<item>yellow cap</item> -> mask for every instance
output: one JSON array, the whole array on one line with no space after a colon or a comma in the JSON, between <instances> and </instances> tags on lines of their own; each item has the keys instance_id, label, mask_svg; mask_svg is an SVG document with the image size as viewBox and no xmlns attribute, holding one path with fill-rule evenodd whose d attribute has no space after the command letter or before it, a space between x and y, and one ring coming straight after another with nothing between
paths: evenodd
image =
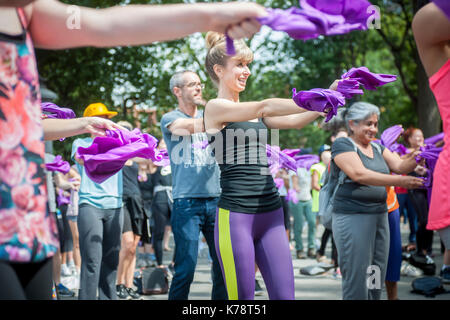
<instances>
[{"instance_id":1,"label":"yellow cap","mask_svg":"<svg viewBox=\"0 0 450 320\"><path fill-rule=\"evenodd\" d=\"M102 116L106 116L109 118L111 118L117 115L118 113L114 111L109 111L105 105L101 103L93 103L88 106L84 111L83 117Z\"/></svg>"}]
</instances>

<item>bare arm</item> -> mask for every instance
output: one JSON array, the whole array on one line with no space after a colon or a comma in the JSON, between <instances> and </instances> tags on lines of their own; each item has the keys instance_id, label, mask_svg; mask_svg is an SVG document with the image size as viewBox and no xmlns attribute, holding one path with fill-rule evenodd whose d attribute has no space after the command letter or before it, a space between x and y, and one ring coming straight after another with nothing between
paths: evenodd
<instances>
[{"instance_id":1,"label":"bare arm","mask_svg":"<svg viewBox=\"0 0 450 320\"><path fill-rule=\"evenodd\" d=\"M63 119L44 119L42 122L44 133L44 140L55 140L67 137L88 133L101 136L105 136L105 130L120 129L126 130L126 129L109 120L96 117L85 117L87 118Z\"/></svg>"},{"instance_id":2,"label":"bare arm","mask_svg":"<svg viewBox=\"0 0 450 320\"><path fill-rule=\"evenodd\" d=\"M224 124L231 122L241 122L261 118L286 115L306 112L306 110L297 106L295 102L291 99L270 98L259 102L246 102L238 103L223 99L213 99L208 102L205 108L205 121L206 129L216 129L221 130Z\"/></svg>"},{"instance_id":3,"label":"bare arm","mask_svg":"<svg viewBox=\"0 0 450 320\"><path fill-rule=\"evenodd\" d=\"M412 29L422 63L423 65L429 78L438 71L446 62L450 57L450 22L442 11L433 3L429 3L420 9L414 16L412 24Z\"/></svg>"},{"instance_id":4,"label":"bare arm","mask_svg":"<svg viewBox=\"0 0 450 320\"><path fill-rule=\"evenodd\" d=\"M312 189L317 190L315 191L320 191L321 188L319 184L319 176L317 171L315 170L314 170L311 177L311 185Z\"/></svg>"},{"instance_id":5,"label":"bare arm","mask_svg":"<svg viewBox=\"0 0 450 320\"><path fill-rule=\"evenodd\" d=\"M390 170L395 173L400 174L407 174L413 171L417 167L417 163L415 160L415 156L419 153L418 151L409 153L402 159L397 153L392 153L389 149L385 148L383 152L383 157L388 165Z\"/></svg>"},{"instance_id":6,"label":"bare arm","mask_svg":"<svg viewBox=\"0 0 450 320\"><path fill-rule=\"evenodd\" d=\"M32 5L32 14L30 29L34 41L37 47L52 49L59 49L84 46L107 47L115 46L148 44L157 41L167 41L177 39L196 32L205 32L210 30L224 33L228 28L228 34L233 38L249 37L259 30L260 25L254 18L266 15L265 10L262 6L252 3L181 4L159 5L136 5L118 6L102 9L96 9L77 6L70 6L55 0L37 0ZM79 21L79 27L75 24Z\"/></svg>"},{"instance_id":7,"label":"bare arm","mask_svg":"<svg viewBox=\"0 0 450 320\"><path fill-rule=\"evenodd\" d=\"M299 180L297 175L293 175L292 178L293 189L298 193L299 192L300 192L299 184Z\"/></svg>"},{"instance_id":8,"label":"bare arm","mask_svg":"<svg viewBox=\"0 0 450 320\"><path fill-rule=\"evenodd\" d=\"M174 121L167 127L172 134L179 136L185 136L190 135L196 133L204 132L205 131L203 123L203 118L191 119L181 119L181 118Z\"/></svg>"},{"instance_id":9,"label":"bare arm","mask_svg":"<svg viewBox=\"0 0 450 320\"><path fill-rule=\"evenodd\" d=\"M380 173L366 168L364 166L356 152L345 152L336 156L334 160L337 166L352 180L360 184L376 186L397 186L412 189L418 188L423 185L423 181L419 178L408 176L393 175Z\"/></svg>"},{"instance_id":10,"label":"bare arm","mask_svg":"<svg viewBox=\"0 0 450 320\"><path fill-rule=\"evenodd\" d=\"M267 117L263 119L267 127L273 129L300 129L312 122L322 115L321 113L313 111L307 111L300 114L294 114L285 116L271 117Z\"/></svg>"}]
</instances>

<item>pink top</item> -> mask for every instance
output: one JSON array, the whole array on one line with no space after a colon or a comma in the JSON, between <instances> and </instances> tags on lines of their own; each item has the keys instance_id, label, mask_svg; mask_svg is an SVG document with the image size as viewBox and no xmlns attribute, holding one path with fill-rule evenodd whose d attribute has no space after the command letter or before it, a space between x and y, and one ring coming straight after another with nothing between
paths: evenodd
<instances>
[{"instance_id":1,"label":"pink top","mask_svg":"<svg viewBox=\"0 0 450 320\"><path fill-rule=\"evenodd\" d=\"M433 189L429 213L427 229L436 230L444 228L450 225L450 200L449 196L450 186L450 180L448 174L450 171L450 87L450 59L441 68L441 69L429 79L430 86L435 96L443 123L444 140L445 144L443 150L440 155L435 168L433 176Z\"/></svg>"}]
</instances>

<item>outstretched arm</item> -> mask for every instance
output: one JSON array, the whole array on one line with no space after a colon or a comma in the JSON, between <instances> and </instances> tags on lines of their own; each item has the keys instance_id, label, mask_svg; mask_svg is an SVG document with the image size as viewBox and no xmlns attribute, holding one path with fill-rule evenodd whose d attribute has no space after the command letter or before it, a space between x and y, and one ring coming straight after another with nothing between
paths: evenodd
<instances>
[{"instance_id":1,"label":"outstretched arm","mask_svg":"<svg viewBox=\"0 0 450 320\"><path fill-rule=\"evenodd\" d=\"M414 17L412 24L412 29L422 63L429 78L438 71L450 58L450 22L442 11L433 3L429 3L419 10Z\"/></svg>"},{"instance_id":2,"label":"outstretched arm","mask_svg":"<svg viewBox=\"0 0 450 320\"><path fill-rule=\"evenodd\" d=\"M136 5L118 6L102 9L70 6L55 0L37 0L32 5L31 21L29 26L35 45L42 48L57 49L86 46L104 47L148 44L157 41L168 41L184 37L195 32L205 32L210 30L223 33L227 31L230 36L237 39L251 36L260 29L260 25L255 18L266 14L265 8L254 3L175 4L165 5ZM79 29L76 24L78 18Z\"/></svg>"}]
</instances>

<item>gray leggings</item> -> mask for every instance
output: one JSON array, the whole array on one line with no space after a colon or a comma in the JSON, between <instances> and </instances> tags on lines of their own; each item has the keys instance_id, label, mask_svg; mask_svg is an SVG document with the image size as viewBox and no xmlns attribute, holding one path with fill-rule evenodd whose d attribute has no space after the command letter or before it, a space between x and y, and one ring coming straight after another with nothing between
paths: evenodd
<instances>
[{"instance_id":1,"label":"gray leggings","mask_svg":"<svg viewBox=\"0 0 450 320\"><path fill-rule=\"evenodd\" d=\"M81 300L97 300L97 288L99 291L99 299L117 299L116 286L117 269L119 260L119 253L121 245L121 238L123 222L123 213L122 208L110 209L100 209L87 204L80 204L79 209L78 222L80 249L82 263L81 268L79 298Z\"/></svg>"},{"instance_id":2,"label":"gray leggings","mask_svg":"<svg viewBox=\"0 0 450 320\"><path fill-rule=\"evenodd\" d=\"M344 300L379 300L381 297L381 290L385 281L390 241L389 226L387 213L379 214L333 214L332 219L332 231L338 253L339 264L342 275L342 292Z\"/></svg>"}]
</instances>

